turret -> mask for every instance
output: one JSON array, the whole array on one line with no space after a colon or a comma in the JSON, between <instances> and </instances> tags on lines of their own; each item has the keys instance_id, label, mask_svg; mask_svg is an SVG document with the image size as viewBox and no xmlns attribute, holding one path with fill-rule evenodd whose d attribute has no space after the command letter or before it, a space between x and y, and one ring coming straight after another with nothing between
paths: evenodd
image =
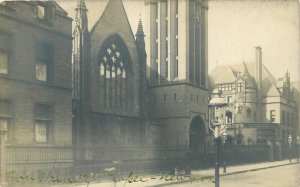
<instances>
[{"instance_id":1,"label":"turret","mask_svg":"<svg viewBox=\"0 0 300 187\"><path fill-rule=\"evenodd\" d=\"M89 67L88 63L89 53L89 35L88 26L87 9L84 0L78 0L76 9L75 26L73 34L73 100L81 105L86 102L87 102L88 98L88 77Z\"/></svg>"},{"instance_id":2,"label":"turret","mask_svg":"<svg viewBox=\"0 0 300 187\"><path fill-rule=\"evenodd\" d=\"M140 17L139 21L136 36L136 43L138 50L139 54L140 70L140 94L141 101L140 99L141 108L141 112L144 117L148 116L148 107L147 109L148 103L148 97L147 92L148 86L146 75L147 67L146 62L147 54L146 56L145 43L145 39L144 41L145 35L143 29L143 25Z\"/></svg>"},{"instance_id":3,"label":"turret","mask_svg":"<svg viewBox=\"0 0 300 187\"><path fill-rule=\"evenodd\" d=\"M85 2L84 0L78 0L77 3L77 7L75 9L76 12L75 23L76 24L75 30L77 29L76 27L78 27L83 31L87 29L88 29L88 24L87 11L88 11L86 7Z\"/></svg>"}]
</instances>

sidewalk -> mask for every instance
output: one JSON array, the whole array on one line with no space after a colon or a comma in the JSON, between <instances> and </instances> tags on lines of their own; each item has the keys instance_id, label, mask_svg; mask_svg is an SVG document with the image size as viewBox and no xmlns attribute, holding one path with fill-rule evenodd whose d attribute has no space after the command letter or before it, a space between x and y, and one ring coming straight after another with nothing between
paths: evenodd
<instances>
[{"instance_id":1,"label":"sidewalk","mask_svg":"<svg viewBox=\"0 0 300 187\"><path fill-rule=\"evenodd\" d=\"M55 185L51 186L54 187L110 187L122 187L126 186L131 187L140 187L145 186L149 187L160 186L168 186L174 184L186 183L190 183L194 180L203 180L211 183L214 177L214 172L215 172L214 168L203 170L196 170L192 171L190 176L183 177L185 175L179 176L171 176L160 174L148 176L137 176L133 173L130 179L137 179L138 182L134 182L130 183L129 180L125 180L115 183L111 181L105 181L98 183L92 182L89 184L75 184ZM233 166L227 166L227 172L223 174L223 167L220 167L220 177L224 176L253 171L283 166L285 165L292 164L300 164L300 162L298 162L294 158L291 163L289 163L289 160L276 161L272 162L266 162L260 163L248 164ZM139 181L140 179L146 182ZM129 176L124 176L125 178Z\"/></svg>"},{"instance_id":2,"label":"sidewalk","mask_svg":"<svg viewBox=\"0 0 300 187\"><path fill-rule=\"evenodd\" d=\"M227 166L226 173L223 173L223 167L220 167L220 176L224 176L229 175L246 172L254 171L258 170L271 168L291 164L299 164L300 162L297 162L294 158L290 164L288 159L285 160L269 162L256 163L252 164L247 164L232 166ZM192 175L214 175L215 170L213 168L210 169L197 171L192 171Z\"/></svg>"}]
</instances>

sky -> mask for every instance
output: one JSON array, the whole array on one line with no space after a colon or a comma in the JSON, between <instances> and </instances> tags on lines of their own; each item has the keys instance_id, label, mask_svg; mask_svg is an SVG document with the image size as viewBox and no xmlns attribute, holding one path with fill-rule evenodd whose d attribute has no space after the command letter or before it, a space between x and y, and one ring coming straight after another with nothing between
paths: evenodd
<instances>
[{"instance_id":1,"label":"sky","mask_svg":"<svg viewBox=\"0 0 300 187\"><path fill-rule=\"evenodd\" d=\"M299 15L299 2L296 0L210 0L208 14L208 54L209 72L217 65L232 64L247 62L254 62L255 56L255 46L261 46L263 53L263 63L273 74L276 78L283 77L287 70L290 72L292 81L300 80L300 58ZM144 23L146 22L145 17L146 8L143 0L122 0L133 32L136 32L138 21L140 17ZM90 29L101 15L109 0L86 0L86 5L88 9L89 23ZM58 0L58 3L68 12L70 17L74 19L75 13L76 1ZM149 28L145 27L147 24L144 24L145 36L149 36ZM148 42L145 47L149 47Z\"/></svg>"}]
</instances>

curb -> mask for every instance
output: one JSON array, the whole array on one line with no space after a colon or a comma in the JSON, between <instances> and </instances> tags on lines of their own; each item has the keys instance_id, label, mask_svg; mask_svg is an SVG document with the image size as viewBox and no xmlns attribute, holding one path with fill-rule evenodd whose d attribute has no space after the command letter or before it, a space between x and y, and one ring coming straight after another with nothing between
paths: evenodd
<instances>
[{"instance_id":1,"label":"curb","mask_svg":"<svg viewBox=\"0 0 300 187\"><path fill-rule=\"evenodd\" d=\"M237 174L242 173L256 171L260 170L273 168L283 166L295 164L300 164L300 162L296 162L292 163L282 164L270 166L258 168L251 169L247 170L243 170L229 173L225 173L219 175L221 176L225 176Z\"/></svg>"},{"instance_id":2,"label":"curb","mask_svg":"<svg viewBox=\"0 0 300 187\"><path fill-rule=\"evenodd\" d=\"M296 164L300 164L300 162L292 162L294 163L289 163L276 165L264 167L251 169L247 170L243 170L229 173L226 173L220 174L220 177L232 175L237 174L249 172L261 170L273 168L283 166ZM186 180L184 181L168 182L166 183L154 185L148 186L146 187L161 187L170 185L179 184L194 182L190 180Z\"/></svg>"}]
</instances>

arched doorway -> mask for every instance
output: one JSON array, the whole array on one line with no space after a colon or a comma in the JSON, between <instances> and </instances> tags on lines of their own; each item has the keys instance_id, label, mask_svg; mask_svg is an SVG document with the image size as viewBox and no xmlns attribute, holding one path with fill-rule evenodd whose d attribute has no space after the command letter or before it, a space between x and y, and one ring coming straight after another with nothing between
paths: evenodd
<instances>
[{"instance_id":1,"label":"arched doorway","mask_svg":"<svg viewBox=\"0 0 300 187\"><path fill-rule=\"evenodd\" d=\"M199 116L198 116L194 118L191 123L189 133L189 141L190 151L194 153L200 153L205 152L206 138L206 132L205 123L203 119Z\"/></svg>"}]
</instances>

